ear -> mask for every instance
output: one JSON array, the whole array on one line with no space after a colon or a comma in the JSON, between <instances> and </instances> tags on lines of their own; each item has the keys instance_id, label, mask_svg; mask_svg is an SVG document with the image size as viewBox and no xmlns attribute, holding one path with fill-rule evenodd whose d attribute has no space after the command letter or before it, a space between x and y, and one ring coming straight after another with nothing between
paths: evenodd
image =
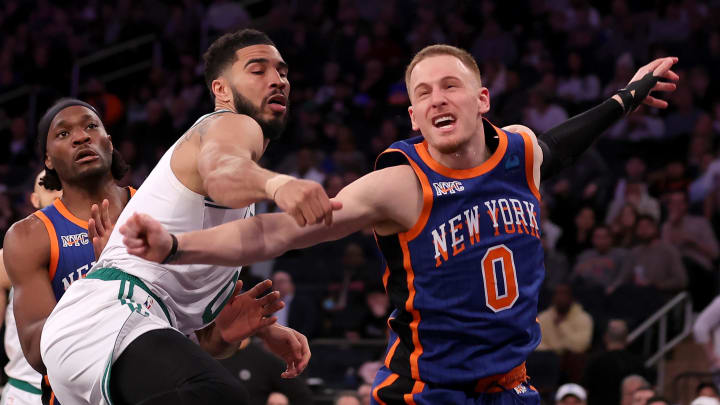
<instances>
[{"instance_id":1,"label":"ear","mask_svg":"<svg viewBox=\"0 0 720 405\"><path fill-rule=\"evenodd\" d=\"M45 160L45 166L49 169L54 170L54 166L52 164L51 160L50 160L48 155L46 153Z\"/></svg>"},{"instance_id":2,"label":"ear","mask_svg":"<svg viewBox=\"0 0 720 405\"><path fill-rule=\"evenodd\" d=\"M33 191L30 195L30 201L32 205L35 209L40 209L40 199L38 194L34 192Z\"/></svg>"},{"instance_id":3,"label":"ear","mask_svg":"<svg viewBox=\"0 0 720 405\"><path fill-rule=\"evenodd\" d=\"M478 110L481 115L485 115L489 111L490 107L490 101L489 90L485 87L481 87L478 91L478 95L477 99L478 103Z\"/></svg>"},{"instance_id":4,"label":"ear","mask_svg":"<svg viewBox=\"0 0 720 405\"><path fill-rule=\"evenodd\" d=\"M408 107L408 112L410 117L412 128L415 131L419 131L419 127L416 123L414 118L414 114L413 107L412 105Z\"/></svg>"},{"instance_id":5,"label":"ear","mask_svg":"<svg viewBox=\"0 0 720 405\"><path fill-rule=\"evenodd\" d=\"M211 82L212 92L216 99L230 104L232 97L230 85L225 77L221 76Z\"/></svg>"},{"instance_id":6,"label":"ear","mask_svg":"<svg viewBox=\"0 0 720 405\"><path fill-rule=\"evenodd\" d=\"M110 142L110 147L111 147L110 151L111 153L114 152L114 146L112 142L112 138L110 134L107 134L107 137Z\"/></svg>"}]
</instances>

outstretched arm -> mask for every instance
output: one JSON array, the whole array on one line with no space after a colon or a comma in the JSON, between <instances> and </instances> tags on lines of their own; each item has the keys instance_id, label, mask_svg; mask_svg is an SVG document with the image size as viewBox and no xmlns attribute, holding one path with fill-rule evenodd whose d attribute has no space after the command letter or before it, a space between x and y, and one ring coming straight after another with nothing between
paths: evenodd
<instances>
[{"instance_id":1,"label":"outstretched arm","mask_svg":"<svg viewBox=\"0 0 720 405\"><path fill-rule=\"evenodd\" d=\"M343 207L337 212L331 226L318 225L301 227L288 215L281 213L260 215L252 218L235 221L210 229L177 235L177 253L171 262L179 264L202 263L224 265L243 265L276 257L288 250L307 247L321 242L338 239L369 226L378 226L396 232L410 229L419 216L422 208L422 193L419 182L409 165L391 167L370 173L357 180L343 189L334 200ZM120 229L129 253L157 262L163 262L170 252L173 244L171 235L155 220L145 214L135 214Z\"/></svg>"},{"instance_id":2,"label":"outstretched arm","mask_svg":"<svg viewBox=\"0 0 720 405\"><path fill-rule=\"evenodd\" d=\"M654 91L674 92L679 76L670 69L679 60L675 56L657 59L642 67L638 70L627 86L605 102L558 125L538 137L538 142L543 154L543 163L541 169L541 179L547 179L573 164L586 149L607 129L625 115L632 113L642 104L657 108L667 108L667 102L649 95ZM661 77L672 82L660 82Z\"/></svg>"}]
</instances>

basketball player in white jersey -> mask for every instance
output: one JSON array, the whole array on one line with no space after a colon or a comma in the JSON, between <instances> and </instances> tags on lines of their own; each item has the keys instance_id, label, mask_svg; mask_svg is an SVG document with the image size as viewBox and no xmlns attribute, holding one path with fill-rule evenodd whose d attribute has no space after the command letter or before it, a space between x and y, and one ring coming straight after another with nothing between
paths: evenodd
<instances>
[{"instance_id":1,"label":"basketball player in white jersey","mask_svg":"<svg viewBox=\"0 0 720 405\"><path fill-rule=\"evenodd\" d=\"M53 388L62 403L79 404L141 403L146 404L239 404L245 401L243 390L236 378L211 357L232 354L244 337L255 334L288 363L284 377L295 377L306 367L310 355L306 337L294 330L274 324L273 313L282 307L277 291L257 299L257 311L244 311L246 296L232 297L241 269L237 267L196 265L174 266L147 262L127 253L119 233L113 232L97 263L85 279L76 282L67 291L45 324L41 342L41 353ZM134 213L150 214L174 232L204 229L254 215L254 201L271 199L300 225L331 222L334 207L319 184L280 175L259 167L257 163L271 139L277 137L285 127L290 86L287 77L287 66L270 39L254 29L223 35L211 45L205 55L205 80L215 99L215 111L200 118L164 155L117 220L116 229Z\"/></svg>"},{"instance_id":2,"label":"basketball player in white jersey","mask_svg":"<svg viewBox=\"0 0 720 405\"><path fill-rule=\"evenodd\" d=\"M27 405L41 405L41 383L42 375L32 368L25 359L17 332L17 328L13 311L12 286L7 274L2 258L3 251L0 249L0 290L9 291L9 301L5 313L5 326L4 347L8 358L8 362L4 369L9 381L3 390L0 404ZM46 175L44 169L36 176L33 191L30 197L30 202L35 209L41 209L52 204L55 199L61 196L62 191L47 189L40 184L40 180Z\"/></svg>"}]
</instances>

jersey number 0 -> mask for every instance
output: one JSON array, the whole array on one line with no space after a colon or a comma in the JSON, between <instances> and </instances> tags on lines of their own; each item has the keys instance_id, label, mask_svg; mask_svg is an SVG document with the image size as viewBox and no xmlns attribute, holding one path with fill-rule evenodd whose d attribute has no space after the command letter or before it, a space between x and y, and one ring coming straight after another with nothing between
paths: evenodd
<instances>
[{"instance_id":1,"label":"jersey number 0","mask_svg":"<svg viewBox=\"0 0 720 405\"><path fill-rule=\"evenodd\" d=\"M496 312L508 309L512 307L518 298L518 288L515 265L512 251L504 245L501 244L488 249L482 260L482 272L485 290L486 303L487 307Z\"/></svg>"}]
</instances>

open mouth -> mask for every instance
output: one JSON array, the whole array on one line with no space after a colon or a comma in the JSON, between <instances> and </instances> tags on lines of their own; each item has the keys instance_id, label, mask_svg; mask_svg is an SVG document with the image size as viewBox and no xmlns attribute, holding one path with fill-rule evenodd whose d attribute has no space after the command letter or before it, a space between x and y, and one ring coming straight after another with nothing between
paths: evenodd
<instances>
[{"instance_id":1,"label":"open mouth","mask_svg":"<svg viewBox=\"0 0 720 405\"><path fill-rule=\"evenodd\" d=\"M76 154L75 158L75 162L80 163L84 163L93 161L99 159L99 155L97 153L90 149L83 149Z\"/></svg>"},{"instance_id":2,"label":"open mouth","mask_svg":"<svg viewBox=\"0 0 720 405\"><path fill-rule=\"evenodd\" d=\"M453 114L443 114L436 116L432 119L432 123L434 127L444 130L450 130L455 127L456 119Z\"/></svg>"},{"instance_id":3,"label":"open mouth","mask_svg":"<svg viewBox=\"0 0 720 405\"><path fill-rule=\"evenodd\" d=\"M279 112L284 112L287 107L287 99L284 95L280 94L276 94L268 98L267 104L272 111Z\"/></svg>"}]
</instances>

